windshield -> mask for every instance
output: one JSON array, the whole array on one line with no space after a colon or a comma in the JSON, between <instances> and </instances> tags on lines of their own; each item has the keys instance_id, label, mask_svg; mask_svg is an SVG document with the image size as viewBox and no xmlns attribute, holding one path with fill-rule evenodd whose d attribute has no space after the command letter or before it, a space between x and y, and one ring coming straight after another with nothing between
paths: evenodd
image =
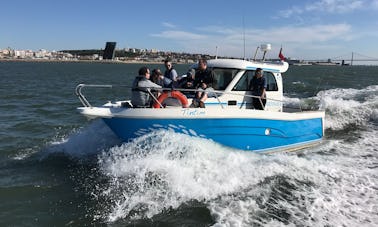
<instances>
[{"instance_id":1,"label":"windshield","mask_svg":"<svg viewBox=\"0 0 378 227\"><path fill-rule=\"evenodd\" d=\"M214 73L214 77L213 88L216 90L225 90L229 84L234 78L239 71L238 69L220 68L213 68Z\"/></svg>"},{"instance_id":2,"label":"windshield","mask_svg":"<svg viewBox=\"0 0 378 227\"><path fill-rule=\"evenodd\" d=\"M255 74L255 71L253 70L249 70L247 71L246 71L237 83L233 88L232 90L237 91L246 91L250 90L250 83L252 79ZM267 82L267 86L266 91L278 91L278 86L276 80L274 76L271 72L264 72L263 75Z\"/></svg>"}]
</instances>

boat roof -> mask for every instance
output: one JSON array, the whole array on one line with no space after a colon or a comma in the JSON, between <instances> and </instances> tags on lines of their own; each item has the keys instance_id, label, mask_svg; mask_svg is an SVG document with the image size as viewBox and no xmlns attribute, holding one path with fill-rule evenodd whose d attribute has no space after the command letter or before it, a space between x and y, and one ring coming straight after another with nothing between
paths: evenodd
<instances>
[{"instance_id":1,"label":"boat roof","mask_svg":"<svg viewBox=\"0 0 378 227\"><path fill-rule=\"evenodd\" d=\"M277 73L283 73L287 71L289 66L290 65L286 62L282 61L273 62L257 61L251 61L236 59L212 59L207 61L207 65L210 67L215 68L230 68L246 70L254 70L258 68L260 68L266 71Z\"/></svg>"}]
</instances>

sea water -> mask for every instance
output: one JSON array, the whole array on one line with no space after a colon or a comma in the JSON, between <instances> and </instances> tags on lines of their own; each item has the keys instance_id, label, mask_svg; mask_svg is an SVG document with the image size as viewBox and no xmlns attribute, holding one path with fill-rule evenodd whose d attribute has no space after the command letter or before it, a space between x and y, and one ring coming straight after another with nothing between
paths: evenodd
<instances>
[{"instance_id":1,"label":"sea water","mask_svg":"<svg viewBox=\"0 0 378 227\"><path fill-rule=\"evenodd\" d=\"M130 85L140 65L135 64L57 63L0 62L0 125L0 226L54 226L117 225L193 226L378 226L378 67L374 66L312 66L292 67L283 75L285 100L290 105L300 104L306 108L326 110L326 135L322 144L296 153L279 153L264 155L227 148L207 139L166 131L155 131L123 144L101 120L87 120L75 111L81 104L74 94L74 88L78 83L117 84ZM114 89L84 90L91 104L103 104L109 100L129 98L131 92L123 87ZM175 65L179 74L185 74L188 65ZM164 69L162 65L147 65L151 68Z\"/></svg>"}]
</instances>

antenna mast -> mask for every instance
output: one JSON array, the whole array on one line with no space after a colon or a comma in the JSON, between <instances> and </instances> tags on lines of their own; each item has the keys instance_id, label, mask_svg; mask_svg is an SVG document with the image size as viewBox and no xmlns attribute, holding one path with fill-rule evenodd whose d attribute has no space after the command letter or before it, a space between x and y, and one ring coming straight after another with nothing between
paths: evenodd
<instances>
[{"instance_id":1,"label":"antenna mast","mask_svg":"<svg viewBox=\"0 0 378 227\"><path fill-rule=\"evenodd\" d=\"M245 33L245 29L244 14L243 17L243 21L242 19L243 25L243 36L244 46L243 50L244 50L243 60L247 59L246 58L246 46Z\"/></svg>"},{"instance_id":2,"label":"antenna mast","mask_svg":"<svg viewBox=\"0 0 378 227\"><path fill-rule=\"evenodd\" d=\"M260 50L264 52L262 61L265 61L266 53L271 50L271 44L262 44L260 48L262 49Z\"/></svg>"},{"instance_id":3,"label":"antenna mast","mask_svg":"<svg viewBox=\"0 0 378 227\"><path fill-rule=\"evenodd\" d=\"M257 46L254 56L253 60L256 61L256 57L259 49L259 46Z\"/></svg>"}]
</instances>

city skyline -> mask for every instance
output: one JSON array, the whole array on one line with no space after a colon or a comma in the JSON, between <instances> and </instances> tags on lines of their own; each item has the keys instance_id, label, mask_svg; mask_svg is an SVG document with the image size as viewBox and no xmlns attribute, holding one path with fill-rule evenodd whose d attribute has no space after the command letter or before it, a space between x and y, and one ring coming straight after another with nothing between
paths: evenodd
<instances>
[{"instance_id":1,"label":"city skyline","mask_svg":"<svg viewBox=\"0 0 378 227\"><path fill-rule=\"evenodd\" d=\"M142 48L166 51L210 54L224 56L251 58L257 46L263 43L272 43L272 51L266 56L276 58L282 45L285 56L301 59L323 59L348 54L355 51L371 57L377 57L378 47L375 43L378 36L377 26L378 22L378 0L361 1L357 0L343 1L339 0L303 1L294 1L283 2L270 0L261 2L247 1L219 1L215 6L213 2L190 1L185 3L170 0L158 2L148 1L130 2L114 0L108 1L53 1L40 0L36 1L17 0L1 2L0 24L3 30L0 40L0 49L10 48L35 50L42 49L54 50L81 49L102 49L107 41L117 42L117 48Z\"/></svg>"}]
</instances>

